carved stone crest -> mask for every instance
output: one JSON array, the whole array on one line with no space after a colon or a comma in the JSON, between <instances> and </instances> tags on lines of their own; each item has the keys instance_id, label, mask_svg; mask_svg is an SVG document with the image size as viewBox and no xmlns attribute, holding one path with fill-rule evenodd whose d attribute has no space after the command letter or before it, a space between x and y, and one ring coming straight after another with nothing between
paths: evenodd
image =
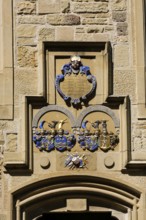
<instances>
[{"instance_id":1,"label":"carved stone crest","mask_svg":"<svg viewBox=\"0 0 146 220\"><path fill-rule=\"evenodd\" d=\"M69 134L69 132L64 130L62 127L65 122L65 120L55 121L55 120L50 123L51 122L41 121L38 129L34 128L33 135L33 140L37 148L41 151L45 151L49 152L55 149L56 149L61 152L67 150L69 150L75 145L76 141L74 134ZM44 123L48 123L48 130L44 130L43 125L44 127ZM56 126L56 125L58 125L57 129Z\"/></svg>"},{"instance_id":2,"label":"carved stone crest","mask_svg":"<svg viewBox=\"0 0 146 220\"><path fill-rule=\"evenodd\" d=\"M96 151L99 148L104 151L112 150L116 147L119 142L118 134L114 134L113 132L108 132L107 128L107 124L106 120L97 120L93 123L86 120L82 122L81 128L73 128L71 133L63 129L63 125L65 122L65 120L55 121L56 120L49 122L44 121L40 121L39 128L34 128L33 133L33 141L38 149L41 151L47 151L49 152L55 149L61 152L66 150L70 150L74 147L77 142L83 150L88 150L92 152ZM87 129L87 123L91 123L91 130ZM48 129L44 129L44 124L47 123L48 125Z\"/></svg>"},{"instance_id":3,"label":"carved stone crest","mask_svg":"<svg viewBox=\"0 0 146 220\"><path fill-rule=\"evenodd\" d=\"M81 58L78 56L72 56L70 62L67 64L63 65L62 69L61 70L62 74L57 75L56 80L56 88L58 92L64 100L65 101L74 105L77 105L87 101L92 97L96 88L96 78L90 73L90 69L88 66L84 66L81 61Z\"/></svg>"},{"instance_id":4,"label":"carved stone crest","mask_svg":"<svg viewBox=\"0 0 146 220\"><path fill-rule=\"evenodd\" d=\"M84 150L86 149L92 152L93 152L99 148L104 151L112 150L116 147L119 142L119 139L118 134L114 134L113 132L108 132L107 127L107 121L105 120L99 121L101 120L97 120L94 122L90 122L86 120L82 122L82 124L81 129L77 132L78 134L77 140L81 148ZM88 130L87 127L87 123L90 123L93 130ZM101 127L100 125L101 123Z\"/></svg>"}]
</instances>

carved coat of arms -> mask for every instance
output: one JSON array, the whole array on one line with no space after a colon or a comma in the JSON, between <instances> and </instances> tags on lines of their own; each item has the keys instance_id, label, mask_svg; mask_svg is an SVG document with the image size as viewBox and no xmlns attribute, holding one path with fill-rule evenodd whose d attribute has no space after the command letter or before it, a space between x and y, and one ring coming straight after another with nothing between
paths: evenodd
<instances>
[{"instance_id":1,"label":"carved coat of arms","mask_svg":"<svg viewBox=\"0 0 146 220\"><path fill-rule=\"evenodd\" d=\"M93 94L96 88L96 78L90 73L90 69L88 66L84 66L81 61L81 58L78 56L73 56L68 64L63 65L63 66L61 70L62 74L57 75L55 85L58 92L64 100L64 101L74 104L72 105L77 105L82 103L88 101ZM67 82L66 84L65 82L66 80Z\"/></svg>"}]
</instances>

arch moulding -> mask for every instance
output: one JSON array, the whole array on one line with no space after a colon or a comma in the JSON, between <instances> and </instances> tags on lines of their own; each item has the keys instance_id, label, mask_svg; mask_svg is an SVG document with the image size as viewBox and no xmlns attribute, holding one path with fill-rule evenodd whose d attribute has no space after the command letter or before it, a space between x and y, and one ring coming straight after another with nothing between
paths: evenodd
<instances>
[{"instance_id":1,"label":"arch moulding","mask_svg":"<svg viewBox=\"0 0 146 220\"><path fill-rule=\"evenodd\" d=\"M144 216L145 209L143 208L142 199L145 193L136 188L132 188L131 185L126 184L122 180L118 181L108 177L85 175L78 175L71 175L53 176L50 178L40 180L26 185L16 190L11 193L11 199L12 203L10 215L10 220L24 220L35 219L40 216L44 213L49 213L50 211L54 211L58 212L63 211L82 211L80 212L100 211L111 212L112 216L116 217L120 220L128 220L126 219L135 220L145 220L140 217ZM138 216L135 219L135 213Z\"/></svg>"}]
</instances>

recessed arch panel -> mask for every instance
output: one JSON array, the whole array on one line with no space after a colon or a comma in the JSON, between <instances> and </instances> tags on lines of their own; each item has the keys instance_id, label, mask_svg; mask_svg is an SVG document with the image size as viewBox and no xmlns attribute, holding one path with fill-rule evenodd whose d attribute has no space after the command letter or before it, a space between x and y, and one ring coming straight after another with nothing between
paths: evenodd
<instances>
[{"instance_id":1,"label":"recessed arch panel","mask_svg":"<svg viewBox=\"0 0 146 220\"><path fill-rule=\"evenodd\" d=\"M62 208L67 211L66 201L69 199L83 199L87 200L87 206L96 206L103 207L109 210L109 209L118 211L122 213L128 212L128 209L138 208L138 202L140 198L141 192L123 183L114 181L109 178L95 177L87 175L78 175L70 176L66 176L54 177L35 182L21 188L12 193L13 197L13 203L15 208L14 213L13 219L18 220L25 220L25 219L29 220L28 217L24 219L24 216L31 216L32 219L40 215L44 212L50 212L50 211Z\"/></svg>"},{"instance_id":2,"label":"recessed arch panel","mask_svg":"<svg viewBox=\"0 0 146 220\"><path fill-rule=\"evenodd\" d=\"M115 128L119 128L120 126L120 122L115 113L108 107L101 105L96 105L94 106L90 106L86 108L86 109L82 111L78 118L77 123L77 127L80 127L81 125L82 120L89 114L93 112L102 112L108 115L112 118L113 122L114 122Z\"/></svg>"},{"instance_id":3,"label":"recessed arch panel","mask_svg":"<svg viewBox=\"0 0 146 220\"><path fill-rule=\"evenodd\" d=\"M40 109L40 110L35 116L33 120L32 127L37 127L38 125L39 120L42 116L48 112L55 111L57 111L65 114L70 120L73 126L75 126L75 119L71 112L65 108L60 106L54 105L49 105L47 106L46 106Z\"/></svg>"}]
</instances>

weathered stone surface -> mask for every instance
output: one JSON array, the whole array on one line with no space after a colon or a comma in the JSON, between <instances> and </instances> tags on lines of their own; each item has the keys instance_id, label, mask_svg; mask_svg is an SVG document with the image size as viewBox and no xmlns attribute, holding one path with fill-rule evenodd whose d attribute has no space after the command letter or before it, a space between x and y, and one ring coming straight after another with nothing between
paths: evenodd
<instances>
[{"instance_id":1,"label":"weathered stone surface","mask_svg":"<svg viewBox=\"0 0 146 220\"><path fill-rule=\"evenodd\" d=\"M0 145L3 145L4 143L4 135L2 130L0 130Z\"/></svg>"},{"instance_id":2,"label":"weathered stone surface","mask_svg":"<svg viewBox=\"0 0 146 220\"><path fill-rule=\"evenodd\" d=\"M84 13L80 16L83 18L94 18L98 17L98 12L97 14L91 13ZM101 16L100 17L101 19L102 15L109 14L107 13L100 13Z\"/></svg>"},{"instance_id":3,"label":"weathered stone surface","mask_svg":"<svg viewBox=\"0 0 146 220\"><path fill-rule=\"evenodd\" d=\"M100 2L98 1L103 2L109 2L109 0L93 0L96 2Z\"/></svg>"},{"instance_id":4,"label":"weathered stone surface","mask_svg":"<svg viewBox=\"0 0 146 220\"><path fill-rule=\"evenodd\" d=\"M39 35L39 40L43 41L47 41L48 39L48 41L56 39L55 38L55 29L53 28L42 28L41 30L40 28Z\"/></svg>"},{"instance_id":5,"label":"weathered stone surface","mask_svg":"<svg viewBox=\"0 0 146 220\"><path fill-rule=\"evenodd\" d=\"M93 34L81 33L76 33L75 36L75 40L78 41L93 41Z\"/></svg>"},{"instance_id":6,"label":"weathered stone surface","mask_svg":"<svg viewBox=\"0 0 146 220\"><path fill-rule=\"evenodd\" d=\"M14 152L17 150L17 144L18 146L17 141L17 134L15 133L7 133L6 136L6 142L5 151Z\"/></svg>"},{"instance_id":7,"label":"weathered stone surface","mask_svg":"<svg viewBox=\"0 0 146 220\"><path fill-rule=\"evenodd\" d=\"M134 140L134 144L133 151L140 151L142 147L142 141L140 137L135 137Z\"/></svg>"},{"instance_id":8,"label":"weathered stone surface","mask_svg":"<svg viewBox=\"0 0 146 220\"><path fill-rule=\"evenodd\" d=\"M126 0L112 0L111 5L112 10L126 10Z\"/></svg>"},{"instance_id":9,"label":"weathered stone surface","mask_svg":"<svg viewBox=\"0 0 146 220\"><path fill-rule=\"evenodd\" d=\"M124 23L120 22L122 23L117 23L117 35L120 36L127 35L128 33L128 29L127 31L128 26L127 23Z\"/></svg>"},{"instance_id":10,"label":"weathered stone surface","mask_svg":"<svg viewBox=\"0 0 146 220\"><path fill-rule=\"evenodd\" d=\"M118 43L116 44L121 43L128 42L129 40L127 35L125 36L116 36L114 37L114 41Z\"/></svg>"},{"instance_id":11,"label":"weathered stone surface","mask_svg":"<svg viewBox=\"0 0 146 220\"><path fill-rule=\"evenodd\" d=\"M102 33L104 31L104 27L102 26L97 26L93 27L87 28L87 33Z\"/></svg>"},{"instance_id":12,"label":"weathered stone surface","mask_svg":"<svg viewBox=\"0 0 146 220\"><path fill-rule=\"evenodd\" d=\"M125 22L126 20L126 12L124 11L125 12L121 11L113 11L112 16L113 21L118 22Z\"/></svg>"},{"instance_id":13,"label":"weathered stone surface","mask_svg":"<svg viewBox=\"0 0 146 220\"><path fill-rule=\"evenodd\" d=\"M137 137L141 137L142 135L142 130L138 128L135 128L133 131L133 135Z\"/></svg>"},{"instance_id":14,"label":"weathered stone surface","mask_svg":"<svg viewBox=\"0 0 146 220\"><path fill-rule=\"evenodd\" d=\"M76 29L76 33L85 33L85 29L82 27L77 27Z\"/></svg>"},{"instance_id":15,"label":"weathered stone surface","mask_svg":"<svg viewBox=\"0 0 146 220\"><path fill-rule=\"evenodd\" d=\"M106 12L108 13L98 13L96 14L96 18L110 18L110 12Z\"/></svg>"},{"instance_id":16,"label":"weathered stone surface","mask_svg":"<svg viewBox=\"0 0 146 220\"><path fill-rule=\"evenodd\" d=\"M36 0L24 0L26 1L30 1L28 2L34 3L38 1ZM18 0L18 1L19 1L20 0Z\"/></svg>"},{"instance_id":17,"label":"weathered stone surface","mask_svg":"<svg viewBox=\"0 0 146 220\"><path fill-rule=\"evenodd\" d=\"M3 105L1 106L0 107L0 112L1 120L10 119L11 121L13 113L12 105ZM6 99L7 101L7 96Z\"/></svg>"},{"instance_id":18,"label":"weathered stone surface","mask_svg":"<svg viewBox=\"0 0 146 220\"><path fill-rule=\"evenodd\" d=\"M37 27L34 25L27 25L25 24L23 25L24 24L20 25L17 27L17 36L20 37L35 37L36 35L36 31Z\"/></svg>"},{"instance_id":19,"label":"weathered stone surface","mask_svg":"<svg viewBox=\"0 0 146 220\"><path fill-rule=\"evenodd\" d=\"M109 12L105 13L100 12L98 13L83 13L81 14L81 18L109 18L110 17L110 13Z\"/></svg>"},{"instance_id":20,"label":"weathered stone surface","mask_svg":"<svg viewBox=\"0 0 146 220\"><path fill-rule=\"evenodd\" d=\"M67 199L67 210L72 211L86 211L87 209L87 200L85 199L77 199L73 198L75 199Z\"/></svg>"},{"instance_id":21,"label":"weathered stone surface","mask_svg":"<svg viewBox=\"0 0 146 220\"><path fill-rule=\"evenodd\" d=\"M109 36L107 34L97 33L76 33L75 36L75 40L78 41L95 41L102 42L109 41Z\"/></svg>"},{"instance_id":22,"label":"weathered stone surface","mask_svg":"<svg viewBox=\"0 0 146 220\"><path fill-rule=\"evenodd\" d=\"M124 45L119 45L115 46L114 51L114 64L115 68L121 67L125 67L124 68L128 66L129 66L129 47L130 46L126 45L122 44Z\"/></svg>"},{"instance_id":23,"label":"weathered stone surface","mask_svg":"<svg viewBox=\"0 0 146 220\"><path fill-rule=\"evenodd\" d=\"M108 26L105 26L104 31L107 32L114 31L114 26L110 25L106 25Z\"/></svg>"},{"instance_id":24,"label":"weathered stone surface","mask_svg":"<svg viewBox=\"0 0 146 220\"><path fill-rule=\"evenodd\" d=\"M133 130L132 135L133 143L132 150L137 152L139 153L146 152L146 127L145 123L141 123L143 122L139 123L136 124L134 129Z\"/></svg>"},{"instance_id":25,"label":"weathered stone surface","mask_svg":"<svg viewBox=\"0 0 146 220\"><path fill-rule=\"evenodd\" d=\"M43 14L52 13L50 14L55 13L59 13L60 11L60 0L51 0L47 1L49 0L45 0L41 1L43 0L38 0L38 14Z\"/></svg>"},{"instance_id":26,"label":"weathered stone surface","mask_svg":"<svg viewBox=\"0 0 146 220\"><path fill-rule=\"evenodd\" d=\"M89 3L74 3L73 8L73 12L78 13L92 13L99 12L103 12L107 13L108 11L108 3L104 2L98 2L92 3L93 2Z\"/></svg>"},{"instance_id":27,"label":"weathered stone surface","mask_svg":"<svg viewBox=\"0 0 146 220\"><path fill-rule=\"evenodd\" d=\"M145 137L146 137L146 129L142 129L142 136Z\"/></svg>"},{"instance_id":28,"label":"weathered stone surface","mask_svg":"<svg viewBox=\"0 0 146 220\"><path fill-rule=\"evenodd\" d=\"M0 130L5 131L7 130L16 131L17 128L16 123L17 123L14 119L13 123L10 121L0 120Z\"/></svg>"},{"instance_id":29,"label":"weathered stone surface","mask_svg":"<svg viewBox=\"0 0 146 220\"><path fill-rule=\"evenodd\" d=\"M26 1L22 1L22 2L17 3L17 8L16 6L17 10L17 13L20 14L30 14L35 13L36 9L36 4L32 2L27 1L26 3Z\"/></svg>"},{"instance_id":30,"label":"weathered stone surface","mask_svg":"<svg viewBox=\"0 0 146 220\"><path fill-rule=\"evenodd\" d=\"M56 32L55 40L58 41L73 41L74 39L74 28L72 27L57 27Z\"/></svg>"},{"instance_id":31,"label":"weathered stone surface","mask_svg":"<svg viewBox=\"0 0 146 220\"><path fill-rule=\"evenodd\" d=\"M76 15L72 14L68 14L66 15L57 15L59 16L53 15L48 15L47 18L47 22L52 25L79 25L80 23L80 17Z\"/></svg>"},{"instance_id":32,"label":"weathered stone surface","mask_svg":"<svg viewBox=\"0 0 146 220\"><path fill-rule=\"evenodd\" d=\"M41 15L32 15L34 16L30 15L26 15L24 16L18 16L17 20L18 24L45 24L46 20L45 16Z\"/></svg>"},{"instance_id":33,"label":"weathered stone surface","mask_svg":"<svg viewBox=\"0 0 146 220\"><path fill-rule=\"evenodd\" d=\"M21 45L26 46L36 46L37 44L36 40L34 39L36 38L28 38L22 37L17 39L17 43L20 47L20 45L23 46Z\"/></svg>"},{"instance_id":34,"label":"weathered stone surface","mask_svg":"<svg viewBox=\"0 0 146 220\"><path fill-rule=\"evenodd\" d=\"M70 0L73 2L109 2L109 0Z\"/></svg>"},{"instance_id":35,"label":"weathered stone surface","mask_svg":"<svg viewBox=\"0 0 146 220\"><path fill-rule=\"evenodd\" d=\"M72 2L93 2L95 0L72 0Z\"/></svg>"},{"instance_id":36,"label":"weathered stone surface","mask_svg":"<svg viewBox=\"0 0 146 220\"><path fill-rule=\"evenodd\" d=\"M0 220L7 220L7 216L4 214L0 214Z\"/></svg>"},{"instance_id":37,"label":"weathered stone surface","mask_svg":"<svg viewBox=\"0 0 146 220\"><path fill-rule=\"evenodd\" d=\"M19 102L19 96L29 95L33 95L37 94L37 85L38 87L37 78L38 80L37 72L35 70L23 68L18 68L15 72L15 94L14 99L15 97L15 102L18 106Z\"/></svg>"},{"instance_id":38,"label":"weathered stone surface","mask_svg":"<svg viewBox=\"0 0 146 220\"><path fill-rule=\"evenodd\" d=\"M146 152L146 137L143 137L142 140L142 149L141 150Z\"/></svg>"},{"instance_id":39,"label":"weathered stone surface","mask_svg":"<svg viewBox=\"0 0 146 220\"><path fill-rule=\"evenodd\" d=\"M114 94L117 95L121 95L125 96L129 95L132 101L134 102L136 98L136 93L135 89L136 87L135 72L130 70L129 71L127 70L123 71L125 70L117 70L116 72L115 70L114 77Z\"/></svg>"},{"instance_id":40,"label":"weathered stone surface","mask_svg":"<svg viewBox=\"0 0 146 220\"><path fill-rule=\"evenodd\" d=\"M99 25L97 24L104 25L108 23L108 20L105 18L84 18L83 20L82 18L82 23L83 25L90 24L96 24Z\"/></svg>"},{"instance_id":41,"label":"weathered stone surface","mask_svg":"<svg viewBox=\"0 0 146 220\"><path fill-rule=\"evenodd\" d=\"M61 12L64 13L69 13L70 11L70 1L68 0L61 0Z\"/></svg>"},{"instance_id":42,"label":"weathered stone surface","mask_svg":"<svg viewBox=\"0 0 146 220\"><path fill-rule=\"evenodd\" d=\"M21 67L36 67L37 65L37 60L36 53L37 51L35 47L27 46L21 46L19 47L18 48L18 56L17 54L18 65Z\"/></svg>"}]
</instances>

